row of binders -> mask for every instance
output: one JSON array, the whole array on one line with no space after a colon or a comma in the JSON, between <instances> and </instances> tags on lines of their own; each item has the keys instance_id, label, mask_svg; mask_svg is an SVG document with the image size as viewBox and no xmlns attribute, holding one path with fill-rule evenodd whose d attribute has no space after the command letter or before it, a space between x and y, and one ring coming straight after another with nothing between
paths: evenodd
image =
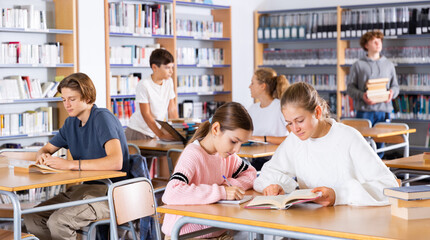
<instances>
[{"instance_id":1,"label":"row of binders","mask_svg":"<svg viewBox=\"0 0 430 240\"><path fill-rule=\"evenodd\" d=\"M184 65L191 65L204 66L209 67L215 65L224 65L224 50L221 48L177 48L177 64Z\"/></svg>"},{"instance_id":2,"label":"row of binders","mask_svg":"<svg viewBox=\"0 0 430 240\"><path fill-rule=\"evenodd\" d=\"M8 76L3 79L0 79L0 100L30 99L45 98L51 98L55 96L57 92L57 87L59 82L55 81L53 82L49 81L41 83L39 79L35 78L31 79L29 76L11 75L13 76Z\"/></svg>"},{"instance_id":3,"label":"row of binders","mask_svg":"<svg viewBox=\"0 0 430 240\"><path fill-rule=\"evenodd\" d=\"M128 2L113 2L109 4L109 25L111 33L128 33L140 36L163 35L173 35L172 30L172 13L171 4L144 4Z\"/></svg>"},{"instance_id":4,"label":"row of binders","mask_svg":"<svg viewBox=\"0 0 430 240\"><path fill-rule=\"evenodd\" d=\"M323 12L305 13L296 13L265 15L260 16L257 34L258 40L292 39L312 39L335 38L337 37L337 30L336 26L337 20L337 15L335 11L321 11Z\"/></svg>"},{"instance_id":5,"label":"row of binders","mask_svg":"<svg viewBox=\"0 0 430 240\"><path fill-rule=\"evenodd\" d=\"M53 119L53 115L56 114L54 109L51 107L40 107L33 111L26 111L22 113L18 113L0 114L0 136L5 136L26 134L31 135L31 134L48 133L53 131L54 126Z\"/></svg>"},{"instance_id":6,"label":"row of binders","mask_svg":"<svg viewBox=\"0 0 430 240\"><path fill-rule=\"evenodd\" d=\"M113 95L134 95L136 92L136 86L138 82L140 79L141 74L139 73L134 73L136 74L122 75L111 75L110 84L110 94Z\"/></svg>"},{"instance_id":7,"label":"row of binders","mask_svg":"<svg viewBox=\"0 0 430 240\"><path fill-rule=\"evenodd\" d=\"M336 49L331 48L313 49L282 49L268 48L263 50L263 65L278 65L293 66L316 65L335 65L337 62Z\"/></svg>"},{"instance_id":8,"label":"row of binders","mask_svg":"<svg viewBox=\"0 0 430 240\"><path fill-rule=\"evenodd\" d=\"M43 30L47 29L46 11L42 10L38 10L34 9L34 5L18 5L12 8L1 8L0 27L7 28L13 28L36 29Z\"/></svg>"},{"instance_id":9,"label":"row of binders","mask_svg":"<svg viewBox=\"0 0 430 240\"><path fill-rule=\"evenodd\" d=\"M430 107L429 96L421 95L400 95L395 99L393 101L393 107L394 109L393 118L404 119L409 119L430 120Z\"/></svg>"},{"instance_id":10,"label":"row of binders","mask_svg":"<svg viewBox=\"0 0 430 240\"><path fill-rule=\"evenodd\" d=\"M356 37L360 37L368 31L377 30L381 31L386 36L396 36L410 34L414 34L418 35L430 33L430 25L429 7L416 8L404 7L391 7L387 8L374 8L370 9L348 10L342 12L341 35L342 38Z\"/></svg>"},{"instance_id":11,"label":"row of binders","mask_svg":"<svg viewBox=\"0 0 430 240\"><path fill-rule=\"evenodd\" d=\"M223 38L223 22L219 22L198 20L180 19L176 19L176 30L177 28L176 34L179 36L191 36L195 38L207 39L212 38Z\"/></svg>"},{"instance_id":12,"label":"row of binders","mask_svg":"<svg viewBox=\"0 0 430 240\"><path fill-rule=\"evenodd\" d=\"M430 74L428 73L409 73L407 74L397 74L397 78L400 89L400 90L407 91L430 91Z\"/></svg>"},{"instance_id":13,"label":"row of binders","mask_svg":"<svg viewBox=\"0 0 430 240\"><path fill-rule=\"evenodd\" d=\"M415 64L430 63L430 46L411 46L409 47L388 47L383 49L381 53L384 56L394 63L397 64ZM346 48L345 51L345 64L352 64L356 61L366 56L368 54L361 48Z\"/></svg>"},{"instance_id":14,"label":"row of binders","mask_svg":"<svg viewBox=\"0 0 430 240\"><path fill-rule=\"evenodd\" d=\"M215 111L215 110L223 104L226 102L209 101L201 102L195 102L191 100L184 100L183 102L178 104L178 110L179 116L180 118L193 119L208 119L214 115Z\"/></svg>"},{"instance_id":15,"label":"row of binders","mask_svg":"<svg viewBox=\"0 0 430 240\"><path fill-rule=\"evenodd\" d=\"M42 65L46 65L50 66L63 63L63 45L59 42L52 42L39 45L37 44L26 44L19 42L8 42L0 44L0 64L25 64Z\"/></svg>"},{"instance_id":16,"label":"row of binders","mask_svg":"<svg viewBox=\"0 0 430 240\"><path fill-rule=\"evenodd\" d=\"M134 45L112 46L110 48L110 64L130 64L134 66L150 67L149 61L151 53L156 49L161 47L157 44L153 45L149 45L143 46Z\"/></svg>"},{"instance_id":17,"label":"row of binders","mask_svg":"<svg viewBox=\"0 0 430 240\"><path fill-rule=\"evenodd\" d=\"M224 80L223 75L179 75L177 83L177 92L180 93L200 92L205 92L224 91Z\"/></svg>"},{"instance_id":18,"label":"row of binders","mask_svg":"<svg viewBox=\"0 0 430 240\"><path fill-rule=\"evenodd\" d=\"M135 103L134 99L127 98L125 99L112 99L111 104L111 108L113 113L119 120L122 125L123 126L127 126L132 115L135 111Z\"/></svg>"},{"instance_id":19,"label":"row of binders","mask_svg":"<svg viewBox=\"0 0 430 240\"><path fill-rule=\"evenodd\" d=\"M298 82L305 82L312 85L317 90L336 90L337 88L336 75L332 74L300 74L298 75L286 75L286 77L290 83L291 84Z\"/></svg>"}]
</instances>

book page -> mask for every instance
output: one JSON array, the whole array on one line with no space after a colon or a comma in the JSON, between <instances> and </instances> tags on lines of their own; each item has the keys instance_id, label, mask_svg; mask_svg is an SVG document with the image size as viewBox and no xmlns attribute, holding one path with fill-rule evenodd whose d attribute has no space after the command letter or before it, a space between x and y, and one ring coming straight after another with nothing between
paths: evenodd
<instances>
[{"instance_id":1,"label":"book page","mask_svg":"<svg viewBox=\"0 0 430 240\"><path fill-rule=\"evenodd\" d=\"M238 200L221 200L215 203L233 204L241 204L249 201L254 197L251 195L245 195L242 199Z\"/></svg>"}]
</instances>

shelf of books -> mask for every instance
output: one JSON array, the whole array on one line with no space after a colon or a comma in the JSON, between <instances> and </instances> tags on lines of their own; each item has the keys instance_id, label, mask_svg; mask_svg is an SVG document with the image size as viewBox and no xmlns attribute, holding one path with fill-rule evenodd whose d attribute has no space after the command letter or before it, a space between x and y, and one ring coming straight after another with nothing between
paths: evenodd
<instances>
[{"instance_id":1,"label":"shelf of books","mask_svg":"<svg viewBox=\"0 0 430 240\"><path fill-rule=\"evenodd\" d=\"M77 71L77 34L76 1L72 0L37 1L23 0L18 3L12 0L5 0L0 2L0 7L3 14L0 20L0 37L1 43L0 66L0 145L7 144L18 144L23 147L30 145L35 141L46 142L62 124L67 116L62 106L61 98L57 96L57 86L63 77Z\"/></svg>"},{"instance_id":2,"label":"shelf of books","mask_svg":"<svg viewBox=\"0 0 430 240\"><path fill-rule=\"evenodd\" d=\"M166 48L175 58L175 64L173 78L180 117L205 118L209 116L205 107L209 101L211 106L231 99L231 14L230 7L210 4L179 1L113 1L105 0L105 16L106 48L107 56L106 60L107 86L107 104L118 117L123 126L127 125L128 121L135 109L135 86L139 80L148 78L152 72L149 62L149 57L155 48ZM183 106L184 101L188 109L189 102L193 105L190 112L184 115Z\"/></svg>"},{"instance_id":3,"label":"shelf of books","mask_svg":"<svg viewBox=\"0 0 430 240\"><path fill-rule=\"evenodd\" d=\"M349 69L356 60L365 55L359 44L360 37L367 31L377 29L384 33L384 48L382 54L394 63L401 92L398 98L393 100L394 111L392 115L393 121L406 122L419 130L416 134L411 135L411 145L418 146L423 146L428 123L430 123L428 99L430 92L430 83L428 69L430 62L430 49L428 43L430 36L430 22L429 15L430 1L390 3L367 5L341 6L325 8L266 11L255 12L254 23L255 69L262 67L271 67L280 73L287 75L290 82L303 81L313 84L324 97L323 91L332 91L328 98L331 109L337 119L355 116L352 99L346 93L346 79L349 73ZM317 76L328 81L316 81Z\"/></svg>"},{"instance_id":4,"label":"shelf of books","mask_svg":"<svg viewBox=\"0 0 430 240\"><path fill-rule=\"evenodd\" d=\"M337 31L337 14L336 7L331 7L327 8L305 9L266 11L255 11L254 18L255 33L254 38L254 51L255 55L254 68L272 68L279 74L284 74L291 83L302 81L312 84L328 102L330 106L332 114L336 114L337 104L337 53L336 45Z\"/></svg>"}]
</instances>

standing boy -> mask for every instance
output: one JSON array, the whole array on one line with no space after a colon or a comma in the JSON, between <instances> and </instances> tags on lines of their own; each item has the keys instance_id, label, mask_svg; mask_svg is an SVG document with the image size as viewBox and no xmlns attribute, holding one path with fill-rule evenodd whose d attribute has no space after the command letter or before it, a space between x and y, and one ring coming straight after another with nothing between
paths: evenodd
<instances>
[{"instance_id":1,"label":"standing boy","mask_svg":"<svg viewBox=\"0 0 430 240\"><path fill-rule=\"evenodd\" d=\"M129 125L126 129L125 133L127 140L151 139L157 137L161 139L172 140L173 138L170 134L163 132L159 127L155 120L160 120L164 121L168 118L178 118L177 108L174 100L175 96L173 81L171 77L173 73L174 63L173 57L167 50L161 49L157 49L150 55L150 65L153 71L150 77L141 80L136 87L136 102L138 105L130 120Z\"/></svg>"},{"instance_id":2,"label":"standing boy","mask_svg":"<svg viewBox=\"0 0 430 240\"><path fill-rule=\"evenodd\" d=\"M74 73L62 80L57 89L61 93L64 106L69 115L59 133L55 136L43 147L37 153L36 162L58 169L73 170L120 170L128 172L128 151L126 139L120 122L110 111L104 108L99 108L94 104L96 97L96 90L91 80L85 73ZM59 209L57 210L24 215L24 222L28 230L40 239L76 239L76 231L88 225L93 221L109 217L109 208L107 202L94 203ZM107 192L107 186L103 184L83 184L70 187L67 191L40 204L39 206L105 196ZM70 160L52 156L59 148L68 148L74 160Z\"/></svg>"},{"instance_id":3,"label":"standing boy","mask_svg":"<svg viewBox=\"0 0 430 240\"><path fill-rule=\"evenodd\" d=\"M367 56L360 59L352 65L348 78L347 93L354 101L354 107L357 111L356 117L359 118L370 119L372 126L379 122L384 122L390 118L389 114L393 111L391 100L399 95L399 88L395 69L393 63L384 56L381 56L383 35L380 31L370 31L363 35L360 40L360 46L367 52ZM389 78L387 89L390 93L387 102L376 103L368 98L367 93L366 82L370 79L376 79L379 78ZM383 146L382 144L377 144L379 148ZM382 157L384 154L380 152L379 156Z\"/></svg>"}]
</instances>

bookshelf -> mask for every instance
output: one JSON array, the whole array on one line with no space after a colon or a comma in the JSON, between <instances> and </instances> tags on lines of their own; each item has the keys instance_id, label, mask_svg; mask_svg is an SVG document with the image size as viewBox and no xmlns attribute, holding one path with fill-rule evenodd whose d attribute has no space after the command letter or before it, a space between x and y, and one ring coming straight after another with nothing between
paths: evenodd
<instances>
[{"instance_id":1,"label":"bookshelf","mask_svg":"<svg viewBox=\"0 0 430 240\"><path fill-rule=\"evenodd\" d=\"M15 84L19 84L22 76L29 76L29 79L38 79L35 83L40 85L49 82L54 82L55 76L65 76L78 71L77 50L77 12L76 0L32 1L28 0L18 1L6 0L1 2L0 7L10 14L18 13L23 17L18 19L27 19L29 22L20 21L19 25L5 21L4 17L0 26L0 39L4 47L11 47L11 42L15 42L21 54L20 58L10 62L5 54L1 56L0 73L0 82L13 76L18 76ZM20 90L18 95L1 96L0 101L0 117L2 121L2 133L0 137L0 145L7 143L19 144L23 146L31 145L35 141L45 142L57 132L68 115L64 108L60 97L40 97L25 89L25 94ZM54 44L58 52L56 61L44 58L36 62L29 60L25 54L32 45L37 45L41 48L49 49L53 55L52 46ZM39 127L30 128L31 119L35 121L37 115L31 112L42 108L43 118L48 118L50 127ZM38 23L29 19L30 13L44 15L39 25L33 25ZM17 6L24 6L20 11ZM19 121L19 125L15 123L15 119Z\"/></svg>"},{"instance_id":2,"label":"bookshelf","mask_svg":"<svg viewBox=\"0 0 430 240\"><path fill-rule=\"evenodd\" d=\"M145 59L146 65L137 66L134 64L112 64L111 60L112 54L110 47L114 46L135 44L138 45L150 44L159 46L166 49L174 56L175 62L174 73L172 77L174 83L176 95L176 101L178 105L183 101L189 100L196 101L231 101L232 78L231 61L231 11L229 6L225 6L172 0L148 1L144 0L132 2L136 4L158 4L167 6L171 11L171 32L168 34L147 34L144 36L134 33L122 33L112 32L110 27L112 20L110 10L113 3L121 3L121 1L115 1L105 0L105 16L106 76L106 97L107 107L116 112L119 103L124 109L124 102L130 101L126 104L134 104L134 100L135 96L133 92L122 92L115 94L115 87L111 77L117 75L127 76L133 73L138 73L143 79L153 73L149 66L149 59ZM217 34L206 35L199 32L186 33L177 29L177 25L178 21L185 21L189 18L183 14L178 17L178 8L187 13L186 15L193 14L195 10L199 11L201 8L205 14L202 21L209 19L213 22L222 22L222 32L218 31ZM202 51L216 53L217 49L222 49L223 61L202 63L198 62L188 63L179 59L178 50L185 48L192 48L195 53ZM216 80L220 80L214 76L223 76L223 88L214 88L208 87L188 89L184 92L178 92L178 77L185 81L185 76L192 76L190 75L206 79L213 85ZM198 17L193 16L190 20L201 21ZM126 125L126 121L123 121L123 125Z\"/></svg>"},{"instance_id":3,"label":"bookshelf","mask_svg":"<svg viewBox=\"0 0 430 240\"><path fill-rule=\"evenodd\" d=\"M360 15L383 9L387 16L401 16L404 12L408 19L409 15L420 14L422 8L429 9L430 1L423 1L419 2L393 3L341 6L325 8L268 11L255 11L254 16L254 68L265 67L272 67L279 72L287 75L291 72L303 72L307 70L316 73L322 73L335 74L335 91L329 89L335 96L335 101L328 103L336 108L335 116L338 120L345 116L347 107L342 103L342 99L346 94L346 84L345 80L349 73L349 69L353 63L346 52L352 49L360 48L359 43L361 28L346 28L348 16L356 16L358 20ZM424 104L428 103L428 99L430 95L430 88L427 88L428 70L430 63L430 56L422 51L416 55L422 54L422 58L418 60L399 57L401 53L408 52L404 49L411 51L428 48L428 41L430 37L430 28L426 33L423 26L428 25L428 21L423 20L417 25L421 25L422 30L420 35L418 29L412 31L407 28L407 32L400 34L400 31L392 26L402 26L397 21L395 25L388 24L384 29L384 53L395 65L401 90L399 96L394 102L407 96L404 104L411 105L424 100ZM308 37L284 39L286 38L264 39L267 28L270 34L278 29L289 25L265 25L268 21L261 23L262 16L268 17L285 16L292 13L303 14L310 11L316 14L334 10L336 14L336 37L318 38ZM308 49L311 43L319 47L328 45L336 49L336 62L334 66L328 65L309 65L264 64L265 56L270 55L273 48L284 49L294 48L303 49ZM426 110L422 108L423 103L419 109L407 106L404 113L395 115L393 122L404 122L417 129L417 133L411 135L411 151L430 151L429 146L423 146L429 130L430 118L419 113ZM360 24L350 26L369 26L364 22ZM323 96L325 91L315 86ZM413 9L418 9L416 13L412 13ZM364 17L360 19L372 19L369 17ZM349 29L350 33L346 34Z\"/></svg>"}]
</instances>

